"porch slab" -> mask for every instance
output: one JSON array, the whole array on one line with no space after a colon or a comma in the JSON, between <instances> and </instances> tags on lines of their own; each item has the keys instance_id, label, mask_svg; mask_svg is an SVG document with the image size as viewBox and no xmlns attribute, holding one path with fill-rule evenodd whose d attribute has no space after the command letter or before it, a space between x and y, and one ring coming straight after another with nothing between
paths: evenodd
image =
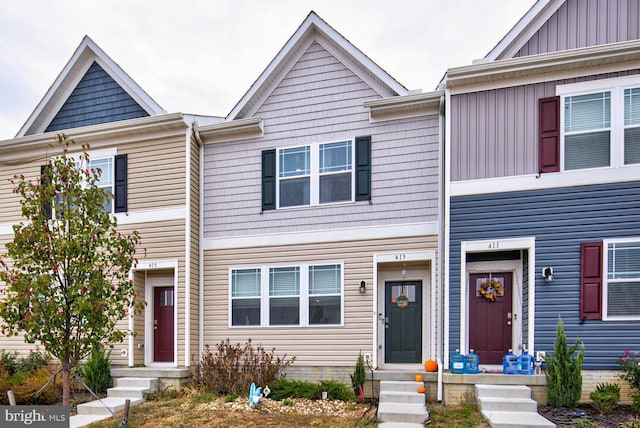
<instances>
[{"instance_id":1,"label":"porch slab","mask_svg":"<svg viewBox=\"0 0 640 428\"><path fill-rule=\"evenodd\" d=\"M181 391L182 387L189 383L190 369L186 368L154 367L116 367L111 367L111 375L114 380L115 386L120 386L117 379L124 378L157 378L159 383L158 387L163 388L170 387L177 391Z\"/></svg>"}]
</instances>

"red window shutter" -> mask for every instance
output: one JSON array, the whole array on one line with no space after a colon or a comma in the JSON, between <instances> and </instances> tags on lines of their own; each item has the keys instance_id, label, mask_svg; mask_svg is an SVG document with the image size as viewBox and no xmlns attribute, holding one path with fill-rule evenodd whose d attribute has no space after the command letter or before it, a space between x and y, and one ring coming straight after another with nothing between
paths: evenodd
<instances>
[{"instance_id":1,"label":"red window shutter","mask_svg":"<svg viewBox=\"0 0 640 428\"><path fill-rule=\"evenodd\" d=\"M581 243L580 298L580 320L597 320L602 319L602 289L603 275L602 271L603 267L603 242L592 242L590 243Z\"/></svg>"},{"instance_id":2,"label":"red window shutter","mask_svg":"<svg viewBox=\"0 0 640 428\"><path fill-rule=\"evenodd\" d=\"M560 97L556 96L554 97L539 99L539 136L538 149L539 173L556 172L560 172Z\"/></svg>"}]
</instances>

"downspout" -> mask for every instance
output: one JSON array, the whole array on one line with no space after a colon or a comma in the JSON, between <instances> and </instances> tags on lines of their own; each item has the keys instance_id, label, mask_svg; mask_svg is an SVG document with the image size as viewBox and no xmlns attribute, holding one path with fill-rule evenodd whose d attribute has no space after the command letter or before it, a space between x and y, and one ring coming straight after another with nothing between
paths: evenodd
<instances>
[{"instance_id":1,"label":"downspout","mask_svg":"<svg viewBox=\"0 0 640 428\"><path fill-rule=\"evenodd\" d=\"M438 313L440 321L439 336L437 342L436 360L438 369L437 386L437 401L442 403L443 397L443 371L442 354L445 335L444 330L446 319L443 315L444 311L443 294L445 289L444 270L446 254L445 251L445 230L443 222L444 216L444 202L445 198L444 194L446 165L445 148L445 138L446 134L445 125L445 97L441 96L440 101L439 124L439 143L440 171L439 175L441 190L438 197L438 203L440 208L439 215L438 263L439 281L440 284L438 296Z\"/></svg>"},{"instance_id":2,"label":"downspout","mask_svg":"<svg viewBox=\"0 0 640 428\"><path fill-rule=\"evenodd\" d=\"M450 181L451 177L450 168L446 167L450 163L451 149L450 133L451 127L451 97L450 88L445 89L445 107L444 155L444 159L442 160L444 180L443 199L443 251L442 255L443 263L443 269L442 273L444 310L443 322L444 326L443 332L444 336L443 364L445 369L448 369L449 360L450 314L450 307L449 296L450 292L449 273L450 273L449 266L450 239L449 232L450 210Z\"/></svg>"},{"instance_id":3,"label":"downspout","mask_svg":"<svg viewBox=\"0 0 640 428\"><path fill-rule=\"evenodd\" d=\"M204 336L203 332L204 318L203 309L204 311L204 257L204 208L203 210L204 202L204 145L199 133L196 129L194 134L199 146L199 231L198 229L199 243L198 247L199 255L199 269L198 276L199 288L198 305L199 309L198 314L198 338L199 345L197 361L200 361L204 346Z\"/></svg>"},{"instance_id":4,"label":"downspout","mask_svg":"<svg viewBox=\"0 0 640 428\"><path fill-rule=\"evenodd\" d=\"M130 333L134 331L134 307L130 305L129 309L128 330L129 328L128 347L128 367L134 367L134 337L132 333ZM129 269L128 277L129 281L133 281L133 271Z\"/></svg>"},{"instance_id":5,"label":"downspout","mask_svg":"<svg viewBox=\"0 0 640 428\"><path fill-rule=\"evenodd\" d=\"M186 194L185 239L185 325L184 366L190 367L190 360L189 356L190 352L191 332L190 298L191 278L191 272L192 268L191 263L191 193L190 191L192 178L191 173L191 143L192 125L188 126L185 137L186 163Z\"/></svg>"}]
</instances>

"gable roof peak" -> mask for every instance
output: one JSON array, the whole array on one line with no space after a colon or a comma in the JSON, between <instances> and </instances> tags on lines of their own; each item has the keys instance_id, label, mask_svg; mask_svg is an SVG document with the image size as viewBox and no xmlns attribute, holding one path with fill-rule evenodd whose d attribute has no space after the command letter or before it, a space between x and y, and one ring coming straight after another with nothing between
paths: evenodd
<instances>
[{"instance_id":1,"label":"gable roof peak","mask_svg":"<svg viewBox=\"0 0 640 428\"><path fill-rule=\"evenodd\" d=\"M44 132L48 125L58 112L93 63L97 64L132 98L150 115L163 114L167 112L158 104L113 60L86 34L71 57L46 93L17 134L16 137L40 133Z\"/></svg>"},{"instance_id":2,"label":"gable roof peak","mask_svg":"<svg viewBox=\"0 0 640 428\"><path fill-rule=\"evenodd\" d=\"M227 120L245 118L253 116L262 103L275 88L311 44L316 41L337 58L383 97L407 94L407 89L379 66L319 16L315 11L311 10L305 19L228 115Z\"/></svg>"}]
</instances>

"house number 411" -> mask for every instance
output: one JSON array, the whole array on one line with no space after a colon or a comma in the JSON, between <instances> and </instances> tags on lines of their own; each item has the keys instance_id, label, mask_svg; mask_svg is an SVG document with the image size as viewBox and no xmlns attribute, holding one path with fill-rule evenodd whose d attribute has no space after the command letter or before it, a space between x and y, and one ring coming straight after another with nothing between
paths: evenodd
<instances>
[{"instance_id":1,"label":"house number 411","mask_svg":"<svg viewBox=\"0 0 640 428\"><path fill-rule=\"evenodd\" d=\"M498 249L499 247L499 242L497 241L492 241L494 242L490 242L488 246L489 249Z\"/></svg>"}]
</instances>

